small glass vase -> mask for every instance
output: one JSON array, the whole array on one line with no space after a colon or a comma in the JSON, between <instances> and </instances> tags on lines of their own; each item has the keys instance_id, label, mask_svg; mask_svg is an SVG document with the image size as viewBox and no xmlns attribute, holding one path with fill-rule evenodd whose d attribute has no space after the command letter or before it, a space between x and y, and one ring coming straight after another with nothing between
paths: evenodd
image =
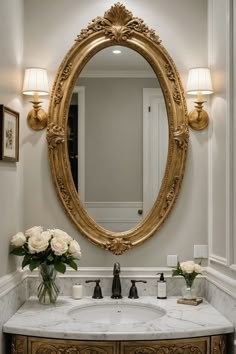
<instances>
[{"instance_id":1,"label":"small glass vase","mask_svg":"<svg viewBox=\"0 0 236 354\"><path fill-rule=\"evenodd\" d=\"M40 283L37 290L37 296L40 303L46 305L56 303L57 298L59 294L59 289L56 283L56 277L57 273L54 267L54 265L49 265L42 263L39 267L39 271Z\"/></svg>"},{"instance_id":2,"label":"small glass vase","mask_svg":"<svg viewBox=\"0 0 236 354\"><path fill-rule=\"evenodd\" d=\"M184 300L195 300L196 298L196 294L195 290L193 286L194 278L192 281L192 279L190 280L185 278L186 284L183 288L182 291L182 295Z\"/></svg>"}]
</instances>

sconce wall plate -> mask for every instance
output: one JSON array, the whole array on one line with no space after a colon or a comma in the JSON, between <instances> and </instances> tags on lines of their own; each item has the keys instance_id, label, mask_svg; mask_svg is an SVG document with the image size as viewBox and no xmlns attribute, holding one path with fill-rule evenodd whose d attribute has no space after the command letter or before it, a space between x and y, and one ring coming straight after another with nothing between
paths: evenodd
<instances>
[{"instance_id":1,"label":"sconce wall plate","mask_svg":"<svg viewBox=\"0 0 236 354\"><path fill-rule=\"evenodd\" d=\"M40 105L37 109L33 108L28 114L27 119L29 127L34 130L41 130L47 127L47 120L48 116L47 112L45 112ZM42 102L36 102L40 104ZM33 104L34 106L34 102L31 101Z\"/></svg>"},{"instance_id":2,"label":"sconce wall plate","mask_svg":"<svg viewBox=\"0 0 236 354\"><path fill-rule=\"evenodd\" d=\"M197 130L201 130L205 129L208 125L209 121L209 117L207 112L204 110L203 109L203 104L207 101L197 102L196 100L195 105L196 103L195 109L190 112L189 115L189 126L193 129Z\"/></svg>"}]
</instances>

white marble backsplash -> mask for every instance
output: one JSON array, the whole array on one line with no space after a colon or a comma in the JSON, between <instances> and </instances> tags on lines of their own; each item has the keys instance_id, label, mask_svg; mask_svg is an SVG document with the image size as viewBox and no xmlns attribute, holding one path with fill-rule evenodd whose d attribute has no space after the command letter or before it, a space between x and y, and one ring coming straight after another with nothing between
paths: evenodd
<instances>
[{"instance_id":1,"label":"white marble backsplash","mask_svg":"<svg viewBox=\"0 0 236 354\"><path fill-rule=\"evenodd\" d=\"M0 353L6 353L4 336L3 338L2 333L2 328L5 322L11 318L27 299L27 286L26 279L23 280L23 281L14 287L12 287L9 291L5 292L2 294L0 294L0 348Z\"/></svg>"},{"instance_id":2,"label":"white marble backsplash","mask_svg":"<svg viewBox=\"0 0 236 354\"><path fill-rule=\"evenodd\" d=\"M97 279L93 276L85 278L83 277L78 277L62 276L58 275L58 283L60 290L60 295L65 296L71 296L72 292L72 286L75 284L83 284L83 292L84 296L92 296L95 284L93 283L86 284L84 280ZM157 296L157 282L158 278L148 278L142 277L142 280L146 280L147 284L139 283L136 284L138 291L139 296ZM185 284L184 278L180 277L166 277L167 287L167 296L181 296L181 290ZM99 277L103 296L111 296L112 281L112 277ZM38 277L34 275L28 274L27 280L29 296L35 296L39 282ZM205 277L197 277L194 282L194 286L197 296L201 297L205 296ZM121 277L121 281L122 293L123 296L128 296L132 278L128 277ZM136 277L132 277L136 279L141 279Z\"/></svg>"}]
</instances>

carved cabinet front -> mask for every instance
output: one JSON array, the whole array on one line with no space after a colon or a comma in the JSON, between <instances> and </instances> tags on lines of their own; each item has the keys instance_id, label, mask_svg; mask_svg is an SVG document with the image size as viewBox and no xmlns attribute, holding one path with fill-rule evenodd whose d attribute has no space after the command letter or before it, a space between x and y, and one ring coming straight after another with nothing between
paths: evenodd
<instances>
[{"instance_id":1,"label":"carved cabinet front","mask_svg":"<svg viewBox=\"0 0 236 354\"><path fill-rule=\"evenodd\" d=\"M112 341L87 341L71 340L51 339L31 337L16 335L12 335L11 342L11 354L191 354L228 354L226 347L226 342L227 336L225 335L202 337L197 338L181 339L158 340L154 341L122 341L118 342Z\"/></svg>"},{"instance_id":2,"label":"carved cabinet front","mask_svg":"<svg viewBox=\"0 0 236 354\"><path fill-rule=\"evenodd\" d=\"M202 338L197 338L174 340L147 341L137 342L125 342L121 343L121 354L190 354L188 353L195 354L210 354L209 347L210 349L210 338L206 337L200 337Z\"/></svg>"}]
</instances>

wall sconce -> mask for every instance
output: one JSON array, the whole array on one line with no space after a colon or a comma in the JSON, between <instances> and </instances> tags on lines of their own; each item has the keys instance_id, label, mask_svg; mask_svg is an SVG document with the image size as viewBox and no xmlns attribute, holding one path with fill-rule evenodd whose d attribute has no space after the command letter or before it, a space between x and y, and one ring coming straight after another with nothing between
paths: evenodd
<instances>
[{"instance_id":1,"label":"wall sconce","mask_svg":"<svg viewBox=\"0 0 236 354\"><path fill-rule=\"evenodd\" d=\"M194 103L196 104L193 111L189 113L189 123L190 127L196 130L201 130L207 127L209 119L208 114L204 109L203 111L203 105L206 101L203 100L203 95L212 94L213 92L210 71L208 68L191 68L189 72L187 84L187 91L186 89L187 94L197 95L197 99Z\"/></svg>"},{"instance_id":2,"label":"wall sconce","mask_svg":"<svg viewBox=\"0 0 236 354\"><path fill-rule=\"evenodd\" d=\"M47 73L46 69L40 68L27 68L25 71L24 81L23 88L23 94L28 95L32 95L34 100L30 101L33 105L33 109L29 113L27 117L28 124L32 129L36 130L40 130L46 128L48 115L41 107L41 101L39 101L39 96L45 95L49 95L49 89Z\"/></svg>"}]
</instances>

